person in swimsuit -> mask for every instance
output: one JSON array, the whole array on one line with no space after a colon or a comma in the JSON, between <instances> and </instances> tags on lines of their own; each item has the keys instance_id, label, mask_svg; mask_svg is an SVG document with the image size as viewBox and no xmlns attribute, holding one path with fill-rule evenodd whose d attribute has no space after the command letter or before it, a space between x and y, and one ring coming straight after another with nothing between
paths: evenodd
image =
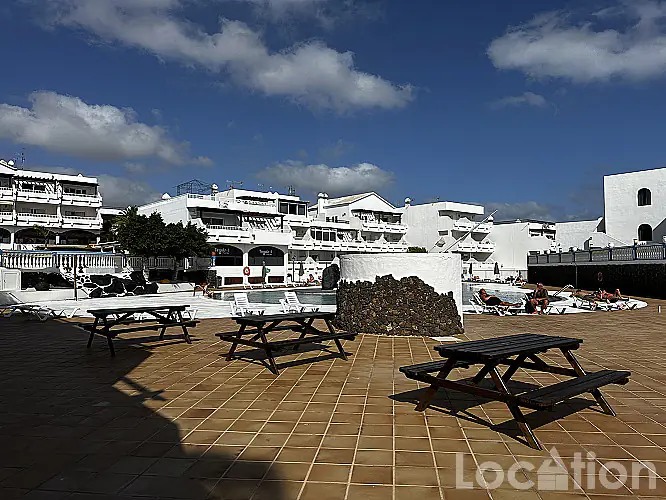
<instances>
[{"instance_id":1,"label":"person in swimsuit","mask_svg":"<svg viewBox=\"0 0 666 500\"><path fill-rule=\"evenodd\" d=\"M513 307L520 306L520 303L516 304L503 301L498 297L494 295L489 295L484 288L479 291L479 296L482 301L485 304L489 306L496 306Z\"/></svg>"},{"instance_id":2,"label":"person in swimsuit","mask_svg":"<svg viewBox=\"0 0 666 500\"><path fill-rule=\"evenodd\" d=\"M538 308L541 307L541 313L543 314L549 304L549 300L548 291L544 287L542 283L538 283L537 288L532 295L530 302L534 311L533 314L536 313Z\"/></svg>"}]
</instances>

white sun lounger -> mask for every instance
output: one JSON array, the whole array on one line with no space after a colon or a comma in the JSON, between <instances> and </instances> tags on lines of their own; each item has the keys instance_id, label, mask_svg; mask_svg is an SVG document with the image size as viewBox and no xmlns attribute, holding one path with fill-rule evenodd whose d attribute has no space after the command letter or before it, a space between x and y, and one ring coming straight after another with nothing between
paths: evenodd
<instances>
[{"instance_id":1,"label":"white sun lounger","mask_svg":"<svg viewBox=\"0 0 666 500\"><path fill-rule=\"evenodd\" d=\"M508 314L516 315L524 310L524 305L518 306L491 306L484 303L481 299L478 293L474 293L470 299L470 302L476 314L494 314L500 316L504 316Z\"/></svg>"},{"instance_id":2,"label":"white sun lounger","mask_svg":"<svg viewBox=\"0 0 666 500\"><path fill-rule=\"evenodd\" d=\"M296 312L319 312L319 307L315 306L302 304L298 298L296 292L290 291L284 291L285 298L280 300L280 303L282 307L282 311L285 313Z\"/></svg>"},{"instance_id":3,"label":"white sun lounger","mask_svg":"<svg viewBox=\"0 0 666 500\"><path fill-rule=\"evenodd\" d=\"M74 307L69 310L64 308L60 309L55 309L39 304L16 304L14 305L3 306L0 310L0 314L4 317L10 318L16 314L19 313L26 315L30 315L42 322L52 318L72 318L80 309L80 307Z\"/></svg>"},{"instance_id":4,"label":"white sun lounger","mask_svg":"<svg viewBox=\"0 0 666 500\"><path fill-rule=\"evenodd\" d=\"M234 302L232 305L232 315L235 316L258 315L263 315L265 311L265 308L254 307L250 305L247 294L245 293L234 293Z\"/></svg>"}]
</instances>

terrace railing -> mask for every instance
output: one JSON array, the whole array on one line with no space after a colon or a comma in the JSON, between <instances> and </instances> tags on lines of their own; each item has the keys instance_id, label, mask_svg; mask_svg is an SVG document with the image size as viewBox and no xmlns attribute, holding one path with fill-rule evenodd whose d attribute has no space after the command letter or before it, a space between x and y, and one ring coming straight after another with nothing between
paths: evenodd
<instances>
[{"instance_id":1,"label":"terrace railing","mask_svg":"<svg viewBox=\"0 0 666 500\"><path fill-rule=\"evenodd\" d=\"M666 260L666 244L642 244L640 245L586 250L582 250L562 252L554 252L528 256L528 265L535 265L569 263L575 263L633 261Z\"/></svg>"}]
</instances>

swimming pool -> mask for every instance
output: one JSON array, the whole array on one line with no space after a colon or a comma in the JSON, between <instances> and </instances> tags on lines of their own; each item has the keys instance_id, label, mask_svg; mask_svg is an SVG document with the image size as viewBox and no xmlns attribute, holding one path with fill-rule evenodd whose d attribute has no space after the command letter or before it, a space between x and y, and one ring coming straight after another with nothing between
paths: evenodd
<instances>
[{"instance_id":1,"label":"swimming pool","mask_svg":"<svg viewBox=\"0 0 666 500\"><path fill-rule=\"evenodd\" d=\"M300 302L305 304L320 305L336 305L336 291L325 291L318 289L306 290L295 290ZM280 300L284 298L284 290L256 290L247 292L249 302L253 303L274 304L280 304ZM226 292L222 299L226 301L234 301L234 292Z\"/></svg>"},{"instance_id":2,"label":"swimming pool","mask_svg":"<svg viewBox=\"0 0 666 500\"><path fill-rule=\"evenodd\" d=\"M462 296L463 304L465 305L469 304L469 301L473 295L483 288L490 295L494 295L507 302L516 303L520 303L525 298L525 294L532 292L529 290L517 289L507 289L506 287L494 288L492 284L466 283L462 283Z\"/></svg>"}]
</instances>

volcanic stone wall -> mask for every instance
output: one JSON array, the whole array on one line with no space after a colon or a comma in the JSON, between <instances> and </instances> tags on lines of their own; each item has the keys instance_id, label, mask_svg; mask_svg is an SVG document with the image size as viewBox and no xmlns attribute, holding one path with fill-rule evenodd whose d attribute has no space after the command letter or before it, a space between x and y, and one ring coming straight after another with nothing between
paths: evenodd
<instances>
[{"instance_id":1,"label":"volcanic stone wall","mask_svg":"<svg viewBox=\"0 0 666 500\"><path fill-rule=\"evenodd\" d=\"M439 294L430 286L417 277L408 277L397 280L391 275L376 278L374 283L366 281L351 282L343 281L339 283L337 293L337 315L334 323L336 327L349 332L389 335L444 336L464 333L464 330L452 294Z\"/></svg>"}]
</instances>

